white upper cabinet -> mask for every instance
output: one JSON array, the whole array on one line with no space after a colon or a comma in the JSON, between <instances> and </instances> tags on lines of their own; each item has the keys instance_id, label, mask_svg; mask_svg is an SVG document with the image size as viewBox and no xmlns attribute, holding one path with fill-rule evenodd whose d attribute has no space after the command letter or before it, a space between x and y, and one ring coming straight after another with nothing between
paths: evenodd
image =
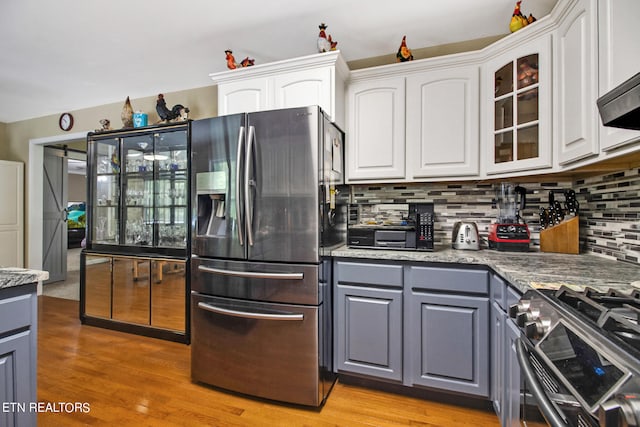
<instances>
[{"instance_id":1,"label":"white upper cabinet","mask_svg":"<svg viewBox=\"0 0 640 427\"><path fill-rule=\"evenodd\" d=\"M348 130L346 134L347 166L347 181L354 182L361 180L396 180L405 178L405 79L401 77L387 78L352 82L349 86L348 93Z\"/></svg>"},{"instance_id":2,"label":"white upper cabinet","mask_svg":"<svg viewBox=\"0 0 640 427\"><path fill-rule=\"evenodd\" d=\"M557 150L558 161L559 165L564 165L599 153L598 128L599 117L596 103L597 97L597 4L597 0L578 0L560 24L558 29L554 47L555 57L554 74L555 78L554 93L554 144Z\"/></svg>"},{"instance_id":3,"label":"white upper cabinet","mask_svg":"<svg viewBox=\"0 0 640 427\"><path fill-rule=\"evenodd\" d=\"M639 23L640 13L640 0L598 0L598 15L599 96L604 95L640 71L640 27ZM598 120L600 132L600 150L607 152L633 142L640 141L640 131L628 130L602 126L601 120Z\"/></svg>"},{"instance_id":4,"label":"white upper cabinet","mask_svg":"<svg viewBox=\"0 0 640 427\"><path fill-rule=\"evenodd\" d=\"M245 112L250 112L273 109L318 105L328 114L332 121L343 127L344 123L345 82L348 78L349 71L338 50L303 57L210 74L211 79L218 85L218 115L224 115Z\"/></svg>"},{"instance_id":5,"label":"white upper cabinet","mask_svg":"<svg viewBox=\"0 0 640 427\"><path fill-rule=\"evenodd\" d=\"M406 121L406 139L408 179L436 177L477 176L479 172L479 69L477 65L464 65L443 69L426 71L409 75L407 79L406 104L407 108Z\"/></svg>"},{"instance_id":6,"label":"white upper cabinet","mask_svg":"<svg viewBox=\"0 0 640 427\"><path fill-rule=\"evenodd\" d=\"M518 42L500 44L500 53L488 60L484 65L483 80L484 95L483 144L486 154L486 174L527 171L552 167L551 105L551 34L542 34L521 43L522 38L514 38Z\"/></svg>"},{"instance_id":7,"label":"white upper cabinet","mask_svg":"<svg viewBox=\"0 0 640 427\"><path fill-rule=\"evenodd\" d=\"M271 97L269 93L269 82L267 78L256 78L243 81L230 82L218 85L218 115L224 115L265 110L269 108L269 100Z\"/></svg>"}]
</instances>

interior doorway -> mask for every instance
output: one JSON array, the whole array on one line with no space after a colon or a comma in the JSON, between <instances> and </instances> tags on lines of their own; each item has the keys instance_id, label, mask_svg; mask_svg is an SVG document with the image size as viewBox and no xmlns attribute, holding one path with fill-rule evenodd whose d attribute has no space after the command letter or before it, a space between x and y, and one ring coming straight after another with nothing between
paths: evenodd
<instances>
[{"instance_id":1,"label":"interior doorway","mask_svg":"<svg viewBox=\"0 0 640 427\"><path fill-rule=\"evenodd\" d=\"M76 144L76 148L72 148L65 144L48 145L44 147L43 176L43 269L49 272L49 280L43 283L46 285L63 282L80 283L74 277L78 275L77 270L70 270L67 266L70 261L72 266L79 262L79 249L85 236L86 216L86 143ZM67 260L69 256L78 257L78 259Z\"/></svg>"},{"instance_id":2,"label":"interior doorway","mask_svg":"<svg viewBox=\"0 0 640 427\"><path fill-rule=\"evenodd\" d=\"M86 138L87 132L79 132L77 133L32 139L29 142L28 180L27 219L27 242L28 246L27 255L28 256L27 263L28 268L42 270L43 262L43 180L44 154L44 147L48 145L66 145L70 147L83 147L86 153Z\"/></svg>"}]
</instances>

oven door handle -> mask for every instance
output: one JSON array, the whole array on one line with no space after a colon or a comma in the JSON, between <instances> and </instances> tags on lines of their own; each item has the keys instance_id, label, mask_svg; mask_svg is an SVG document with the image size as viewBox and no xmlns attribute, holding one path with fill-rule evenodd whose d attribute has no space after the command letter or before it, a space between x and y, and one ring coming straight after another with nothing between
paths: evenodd
<instances>
[{"instance_id":1,"label":"oven door handle","mask_svg":"<svg viewBox=\"0 0 640 427\"><path fill-rule=\"evenodd\" d=\"M556 409L546 395L535 374L527 356L528 352L522 339L518 338L515 342L517 357L521 370L525 377L526 381L530 386L530 391L537 401L539 408L548 424L553 427L568 427L564 419Z\"/></svg>"},{"instance_id":2,"label":"oven door handle","mask_svg":"<svg viewBox=\"0 0 640 427\"><path fill-rule=\"evenodd\" d=\"M211 305L203 302L198 302L198 308L211 312L228 316L252 319L263 320L290 321L304 321L304 314L277 314L261 313L241 311L229 309Z\"/></svg>"},{"instance_id":3,"label":"oven door handle","mask_svg":"<svg viewBox=\"0 0 640 427\"><path fill-rule=\"evenodd\" d=\"M198 270L206 273L217 274L240 277L247 278L271 279L282 280L304 280L304 273L273 273L261 272L241 271L237 271L201 266L198 266Z\"/></svg>"}]
</instances>

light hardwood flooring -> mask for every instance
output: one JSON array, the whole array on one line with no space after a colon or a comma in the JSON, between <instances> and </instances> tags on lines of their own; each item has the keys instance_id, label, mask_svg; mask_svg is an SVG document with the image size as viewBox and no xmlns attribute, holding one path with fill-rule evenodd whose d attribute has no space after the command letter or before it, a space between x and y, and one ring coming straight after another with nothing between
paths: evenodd
<instances>
[{"instance_id":1,"label":"light hardwood flooring","mask_svg":"<svg viewBox=\"0 0 640 427\"><path fill-rule=\"evenodd\" d=\"M78 321L78 301L41 296L39 302L38 363L38 402L87 402L90 406L89 413L39 413L38 420L39 427L60 426L335 426L453 426L494 427L499 425L496 414L483 409L473 409L337 382L322 411L274 403L230 393L191 382L189 365L190 347L186 345L83 325ZM457 400L464 404L465 398L461 397Z\"/></svg>"}]
</instances>

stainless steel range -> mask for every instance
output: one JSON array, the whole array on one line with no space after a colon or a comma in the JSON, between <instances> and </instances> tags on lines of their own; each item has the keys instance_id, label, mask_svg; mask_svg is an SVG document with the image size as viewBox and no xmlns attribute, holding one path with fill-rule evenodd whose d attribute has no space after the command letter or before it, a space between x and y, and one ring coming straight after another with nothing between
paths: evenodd
<instances>
[{"instance_id":1,"label":"stainless steel range","mask_svg":"<svg viewBox=\"0 0 640 427\"><path fill-rule=\"evenodd\" d=\"M558 290L531 290L525 293L517 305L510 306L510 314L524 333L516 345L519 361L527 385L546 421L553 426L635 426L640 424L640 328L638 324L640 317L640 291L623 293L612 290L605 293L590 289L580 292L563 287Z\"/></svg>"}]
</instances>

